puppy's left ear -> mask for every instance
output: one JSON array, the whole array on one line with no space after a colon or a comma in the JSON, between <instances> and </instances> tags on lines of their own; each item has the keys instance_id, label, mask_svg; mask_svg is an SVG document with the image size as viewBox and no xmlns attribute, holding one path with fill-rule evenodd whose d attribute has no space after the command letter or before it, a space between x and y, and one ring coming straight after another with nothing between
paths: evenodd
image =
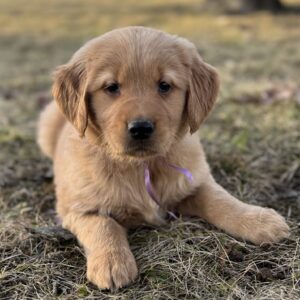
<instances>
[{"instance_id":1,"label":"puppy's left ear","mask_svg":"<svg viewBox=\"0 0 300 300\"><path fill-rule=\"evenodd\" d=\"M63 65L58 68L54 74L54 82L52 90L54 98L62 112L70 122L77 130L82 138L83 137L88 124L88 112L86 100L87 76L85 68L84 63L80 62L70 62L69 64Z\"/></svg>"},{"instance_id":2,"label":"puppy's left ear","mask_svg":"<svg viewBox=\"0 0 300 300\"><path fill-rule=\"evenodd\" d=\"M209 65L205 63L195 49L194 52L193 59L191 67L191 75L189 83L189 88L187 94L187 108L188 122L190 129L191 134L197 131L204 120L208 114L211 110L216 100L219 88L219 82L218 75L215 69Z\"/></svg>"}]
</instances>

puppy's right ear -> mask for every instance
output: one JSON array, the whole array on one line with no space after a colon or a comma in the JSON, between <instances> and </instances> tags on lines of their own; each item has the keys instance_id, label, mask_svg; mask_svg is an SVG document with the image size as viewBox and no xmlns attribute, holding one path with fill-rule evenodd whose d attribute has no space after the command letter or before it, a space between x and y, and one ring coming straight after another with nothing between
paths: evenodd
<instances>
[{"instance_id":1,"label":"puppy's right ear","mask_svg":"<svg viewBox=\"0 0 300 300\"><path fill-rule=\"evenodd\" d=\"M211 110L216 100L219 88L219 82L218 75L215 69L209 65L204 62L198 53L195 50L194 53L193 62L191 68L191 77L189 86L187 103L188 119L191 134L197 131L203 121Z\"/></svg>"},{"instance_id":2,"label":"puppy's right ear","mask_svg":"<svg viewBox=\"0 0 300 300\"><path fill-rule=\"evenodd\" d=\"M82 63L69 63L61 66L55 71L54 76L54 82L53 86L52 91L54 98L62 112L78 131L81 137L83 137L88 123L88 113L86 99L87 76L86 72L85 67Z\"/></svg>"}]
</instances>

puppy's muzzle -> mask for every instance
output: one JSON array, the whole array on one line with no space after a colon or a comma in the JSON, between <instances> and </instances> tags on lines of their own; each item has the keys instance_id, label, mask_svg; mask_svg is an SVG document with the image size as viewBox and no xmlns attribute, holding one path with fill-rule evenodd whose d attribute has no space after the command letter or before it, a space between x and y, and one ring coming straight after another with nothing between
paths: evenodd
<instances>
[{"instance_id":1,"label":"puppy's muzzle","mask_svg":"<svg viewBox=\"0 0 300 300\"><path fill-rule=\"evenodd\" d=\"M129 135L130 135L132 139L137 140L146 140L150 138L153 133L155 129L155 127L152 121L145 119L137 119L128 123L128 127L127 127Z\"/></svg>"}]
</instances>

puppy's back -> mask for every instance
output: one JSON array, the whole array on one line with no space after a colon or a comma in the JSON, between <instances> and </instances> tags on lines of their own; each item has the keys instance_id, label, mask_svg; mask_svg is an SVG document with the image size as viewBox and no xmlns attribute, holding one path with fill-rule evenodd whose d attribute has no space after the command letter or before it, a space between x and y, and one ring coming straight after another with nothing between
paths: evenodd
<instances>
[{"instance_id":1,"label":"puppy's back","mask_svg":"<svg viewBox=\"0 0 300 300\"><path fill-rule=\"evenodd\" d=\"M41 114L39 120L38 125L37 140L40 147L44 154L53 159L58 138L62 128L65 123L65 118L59 110L54 100L53 102L49 103Z\"/></svg>"}]
</instances>

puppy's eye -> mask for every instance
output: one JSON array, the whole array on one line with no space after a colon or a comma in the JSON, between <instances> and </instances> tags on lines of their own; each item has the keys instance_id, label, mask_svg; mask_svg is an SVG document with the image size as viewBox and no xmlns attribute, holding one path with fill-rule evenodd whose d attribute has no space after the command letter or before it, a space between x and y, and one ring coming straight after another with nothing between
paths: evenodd
<instances>
[{"instance_id":1,"label":"puppy's eye","mask_svg":"<svg viewBox=\"0 0 300 300\"><path fill-rule=\"evenodd\" d=\"M161 94L165 94L169 92L171 89L171 85L166 82L162 81L161 80L158 84L158 89Z\"/></svg>"},{"instance_id":2,"label":"puppy's eye","mask_svg":"<svg viewBox=\"0 0 300 300\"><path fill-rule=\"evenodd\" d=\"M120 92L120 85L117 83L112 83L108 85L103 89L106 91L106 92L112 95L118 95Z\"/></svg>"}]
</instances>

